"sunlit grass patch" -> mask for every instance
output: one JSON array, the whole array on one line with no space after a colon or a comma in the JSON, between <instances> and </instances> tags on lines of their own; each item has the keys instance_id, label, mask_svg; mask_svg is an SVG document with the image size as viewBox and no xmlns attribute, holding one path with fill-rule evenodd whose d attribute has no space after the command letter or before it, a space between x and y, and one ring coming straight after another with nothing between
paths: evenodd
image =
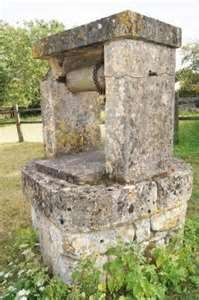
<instances>
[{"instance_id":1,"label":"sunlit grass patch","mask_svg":"<svg viewBox=\"0 0 199 300\"><path fill-rule=\"evenodd\" d=\"M43 148L42 144L36 143L25 143L21 144L0 144L0 221L0 265L6 263L7 259L7 254L5 248L8 242L8 241L12 240L13 234L18 228L30 226L31 222L30 217L30 213L29 204L24 198L22 193L21 180L21 168L24 166L25 162L35 157L39 157L43 156Z\"/></svg>"}]
</instances>

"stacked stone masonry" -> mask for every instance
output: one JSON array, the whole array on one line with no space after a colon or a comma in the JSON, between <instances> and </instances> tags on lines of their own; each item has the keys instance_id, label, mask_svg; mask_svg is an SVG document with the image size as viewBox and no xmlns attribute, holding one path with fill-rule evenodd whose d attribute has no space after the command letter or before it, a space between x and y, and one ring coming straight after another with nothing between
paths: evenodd
<instances>
[{"instance_id":1,"label":"stacked stone masonry","mask_svg":"<svg viewBox=\"0 0 199 300\"><path fill-rule=\"evenodd\" d=\"M24 168L22 173L24 193L31 203L33 224L39 233L41 249L45 263L66 282L70 282L73 269L82 256L98 253L101 264L106 258L105 253L107 249L119 242L136 242L144 248L149 245L163 245L175 234L183 231L188 201L192 191L192 171L190 166L172 156L174 112L175 50L181 44L181 33L180 29L153 19L128 11L121 13L45 38L37 43L33 49L33 57L47 59L51 68L41 84L43 128L46 158L28 163ZM100 117L102 108L105 112L105 140L101 136ZM105 87L104 96L100 96L98 77ZM92 69L94 74L92 79Z\"/></svg>"},{"instance_id":2,"label":"stacked stone masonry","mask_svg":"<svg viewBox=\"0 0 199 300\"><path fill-rule=\"evenodd\" d=\"M172 235L183 228L187 206L187 202L191 196L192 186L192 174L191 169L181 161L175 161L169 173L134 184L123 185L119 184L100 184L96 185L71 183L37 171L35 163L28 165L23 172L23 183L26 196L32 202L33 224L38 229L40 237L40 242L46 263L52 267L56 274L60 275L64 280L69 281L71 277L72 265L76 263L82 256L93 253L100 253L102 256L108 248L120 241L126 242L135 240L145 247L150 243L158 244L164 244Z\"/></svg>"}]
</instances>

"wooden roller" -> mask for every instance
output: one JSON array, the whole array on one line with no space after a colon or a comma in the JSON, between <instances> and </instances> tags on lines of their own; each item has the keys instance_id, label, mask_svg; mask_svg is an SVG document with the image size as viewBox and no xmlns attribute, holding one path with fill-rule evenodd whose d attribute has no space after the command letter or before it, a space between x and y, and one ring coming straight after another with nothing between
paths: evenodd
<instances>
[{"instance_id":1,"label":"wooden roller","mask_svg":"<svg viewBox=\"0 0 199 300\"><path fill-rule=\"evenodd\" d=\"M98 64L78 69L71 71L66 74L66 84L69 90L74 93L88 91L96 91L100 93L100 94L104 94L105 89L105 85L104 68L103 64Z\"/></svg>"}]
</instances>

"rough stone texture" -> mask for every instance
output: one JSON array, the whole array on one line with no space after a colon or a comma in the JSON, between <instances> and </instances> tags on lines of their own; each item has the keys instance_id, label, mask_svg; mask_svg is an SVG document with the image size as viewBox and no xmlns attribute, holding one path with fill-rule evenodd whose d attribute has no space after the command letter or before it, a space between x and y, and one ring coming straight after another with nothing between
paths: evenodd
<instances>
[{"instance_id":1,"label":"rough stone texture","mask_svg":"<svg viewBox=\"0 0 199 300\"><path fill-rule=\"evenodd\" d=\"M105 60L106 96L106 140L105 145L106 149L106 168L111 177L123 181L129 182L137 179L150 177L158 173L164 172L168 169L167 162L171 156L171 152L173 136L173 119L175 71L175 50L173 49L153 44L146 43L142 41L122 40L107 43L104 50ZM157 76L149 76L149 71L154 72Z\"/></svg>"},{"instance_id":2,"label":"rough stone texture","mask_svg":"<svg viewBox=\"0 0 199 300\"><path fill-rule=\"evenodd\" d=\"M96 184L100 182L105 174L105 156L103 151L95 151L91 152L84 152L75 154L67 155L62 155L55 159L49 160L38 160L35 164L37 171L52 175L55 177L65 180L72 183L81 184L89 183L92 184Z\"/></svg>"},{"instance_id":3,"label":"rough stone texture","mask_svg":"<svg viewBox=\"0 0 199 300\"><path fill-rule=\"evenodd\" d=\"M41 249L45 263L66 282L70 282L73 269L82 256L97 253L101 264L107 259L105 251L119 241L128 242L136 241L143 249L148 246L166 244L172 235L183 230L187 205L192 189L192 172L189 166L178 160L172 159L175 63L175 48L180 45L181 33L179 28L127 11L41 40L33 50L34 56L48 59L50 70L41 85L44 137L47 159L30 162L22 171L24 193L31 202L33 224L39 233ZM100 112L105 100L95 92L81 91L96 88L96 64L103 70L104 65L106 106L105 145L103 150L100 135ZM76 92L71 93L66 82ZM102 71L100 76L104 78Z\"/></svg>"},{"instance_id":4,"label":"rough stone texture","mask_svg":"<svg viewBox=\"0 0 199 300\"><path fill-rule=\"evenodd\" d=\"M169 173L164 177L158 177L154 178L156 181L158 193L158 200L157 205L158 209L166 209L164 210L170 209L182 204L182 205L186 205L191 196L192 190L193 179L190 175L191 170L188 167L184 168L184 162L181 160L175 160L176 167L172 166Z\"/></svg>"},{"instance_id":5,"label":"rough stone texture","mask_svg":"<svg viewBox=\"0 0 199 300\"><path fill-rule=\"evenodd\" d=\"M61 153L67 153L92 150L100 145L100 134L99 121L101 108L101 104L98 100L98 94L95 92L87 92L74 94L69 91L64 83L59 82L53 77L52 72L49 72L47 76L41 84L42 101L41 105L43 120L43 127L45 150L48 157L54 156Z\"/></svg>"},{"instance_id":6,"label":"rough stone texture","mask_svg":"<svg viewBox=\"0 0 199 300\"><path fill-rule=\"evenodd\" d=\"M164 244L172 233L178 231L184 224L186 209L186 203L190 196L192 184L192 173L190 167L180 161L173 161L173 167L169 174L156 177L150 180L142 181L135 184L122 184L102 182L97 185L70 183L63 174L63 181L59 172L59 168L63 168L60 164L59 158L54 160L44 160L43 164L45 168L41 168L38 172L38 165L42 165L42 161L32 162L23 169L23 185L26 196L32 203L33 213L33 223L35 227L39 229L41 249L44 256L44 260L54 272L67 282L71 281L71 273L75 265L82 256L93 253L97 253L102 256L100 260L103 260L105 251L112 245L114 245L119 241L127 242L135 240L144 247L152 243L158 245ZM175 187L176 193L174 193L174 177L178 183ZM96 158L96 153L90 155ZM77 161L73 160L75 167ZM57 172L53 171L57 166ZM72 169L72 160L68 159L71 163ZM99 162L102 156L99 155ZM49 169L47 169L47 164L49 164Z\"/></svg>"},{"instance_id":7,"label":"rough stone texture","mask_svg":"<svg viewBox=\"0 0 199 300\"><path fill-rule=\"evenodd\" d=\"M72 232L86 232L93 230L108 228L110 224L118 226L125 223L129 223L143 218L147 218L152 215L157 214L161 211L165 211L169 209L181 206L185 206L190 196L192 183L191 169L186 165L182 163L180 167L175 162L176 170L170 173L171 183L173 178L178 174L178 186L176 189L176 197L174 197L172 184L168 184L168 176L163 176L146 181L142 181L138 183L129 185L122 185L114 183L103 183L96 185L87 185L89 184L80 185L63 180L56 176L54 172L48 174L37 171L37 161L26 166L23 171L23 183L25 190L30 189L27 195L32 202L34 207L40 210L49 218L61 229ZM158 189L159 180L164 188L164 200L162 198L162 190ZM169 205L172 199L172 206ZM164 205L158 204L164 202Z\"/></svg>"},{"instance_id":8,"label":"rough stone texture","mask_svg":"<svg viewBox=\"0 0 199 300\"><path fill-rule=\"evenodd\" d=\"M75 28L44 38L37 43L33 49L33 57L38 58L43 58L55 55L78 48L88 46L94 44L103 43L110 40L124 38L135 39L139 39L160 44L161 44L175 48L180 47L181 43L181 29L162 22L139 14L131 11L125 11L120 13Z\"/></svg>"},{"instance_id":9,"label":"rough stone texture","mask_svg":"<svg viewBox=\"0 0 199 300\"><path fill-rule=\"evenodd\" d=\"M165 231L170 229L175 228L179 225L185 220L186 210L186 205L182 205L182 203L181 203L178 205L180 206L173 209L164 211L158 214L153 216L151 219L151 229L154 231Z\"/></svg>"}]
</instances>

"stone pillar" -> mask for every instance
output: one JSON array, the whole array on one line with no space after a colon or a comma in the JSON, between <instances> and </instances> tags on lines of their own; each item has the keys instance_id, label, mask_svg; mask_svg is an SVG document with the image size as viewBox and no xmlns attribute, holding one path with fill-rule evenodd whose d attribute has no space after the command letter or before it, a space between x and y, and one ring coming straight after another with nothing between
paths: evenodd
<instances>
[{"instance_id":1,"label":"stone pillar","mask_svg":"<svg viewBox=\"0 0 199 300\"><path fill-rule=\"evenodd\" d=\"M122 40L107 42L104 49L105 61L106 95L106 143L105 141L106 165L107 171L112 178L126 182L150 177L158 173L164 172L166 161L170 159L172 150L172 143L173 135L172 131L173 125L174 92L175 74L175 49L159 45L137 40L124 39Z\"/></svg>"},{"instance_id":2,"label":"stone pillar","mask_svg":"<svg viewBox=\"0 0 199 300\"><path fill-rule=\"evenodd\" d=\"M43 127L44 143L47 157L50 157L65 153L79 152L93 150L99 147L100 143L100 130L99 126L100 112L100 104L97 92L70 93L65 83L58 81L50 71L41 84L42 99L41 104L43 120Z\"/></svg>"}]
</instances>

